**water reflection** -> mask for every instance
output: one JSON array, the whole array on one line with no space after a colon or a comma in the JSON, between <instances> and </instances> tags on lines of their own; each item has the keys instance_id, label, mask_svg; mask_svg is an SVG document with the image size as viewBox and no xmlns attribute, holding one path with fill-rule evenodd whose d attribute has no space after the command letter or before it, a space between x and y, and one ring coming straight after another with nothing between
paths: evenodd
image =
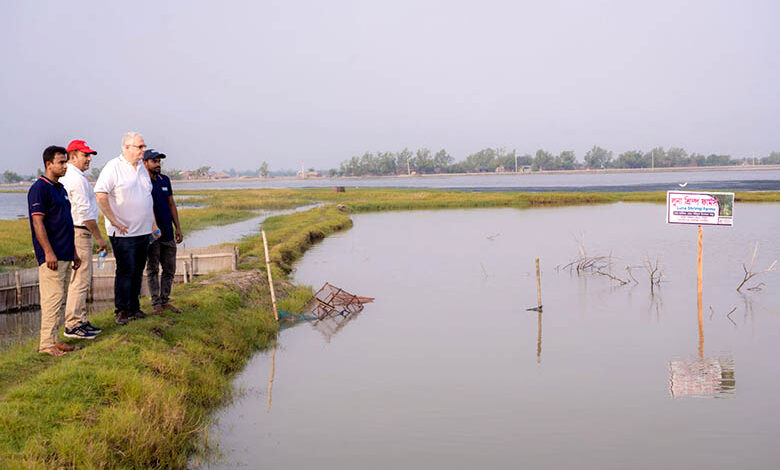
<instances>
[{"instance_id":1,"label":"water reflection","mask_svg":"<svg viewBox=\"0 0 780 470\"><path fill-rule=\"evenodd\" d=\"M267 392L267 402L266 413L270 412L272 400L272 393L275 374L275 363L277 344L275 341L273 344L271 356L269 378Z\"/></svg>"},{"instance_id":2,"label":"water reflection","mask_svg":"<svg viewBox=\"0 0 780 470\"><path fill-rule=\"evenodd\" d=\"M357 318L363 311L357 313L345 315L332 315L316 321L312 322L312 328L319 332L323 337L327 343L330 343L335 336L348 324Z\"/></svg>"},{"instance_id":3,"label":"water reflection","mask_svg":"<svg viewBox=\"0 0 780 470\"><path fill-rule=\"evenodd\" d=\"M674 360L669 362L670 386L670 393L673 398L695 397L702 398L726 398L734 396L736 384L735 375L735 364L733 358L727 357L706 358L705 357L683 360Z\"/></svg>"}]
</instances>

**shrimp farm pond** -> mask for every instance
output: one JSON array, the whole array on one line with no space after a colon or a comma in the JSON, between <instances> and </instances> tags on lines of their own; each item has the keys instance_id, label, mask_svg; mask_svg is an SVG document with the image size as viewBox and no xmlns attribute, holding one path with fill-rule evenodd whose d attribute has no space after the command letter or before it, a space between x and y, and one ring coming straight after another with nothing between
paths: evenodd
<instances>
[{"instance_id":1,"label":"shrimp farm pond","mask_svg":"<svg viewBox=\"0 0 780 470\"><path fill-rule=\"evenodd\" d=\"M619 203L607 205L533 209L488 209L396 212L354 215L354 228L331 236L311 249L296 266L294 281L318 287L325 281L376 299L360 313L338 322L306 322L280 332L275 348L256 354L236 379L237 398L218 413L208 439L218 447L213 458L191 463L192 468L304 468L310 466L327 469L402 468L558 468L597 469L774 468L780 456L780 364L780 272L770 272L752 279L740 292L736 291L758 242L755 266L760 271L780 257L780 203L740 204L735 210L734 227L704 227L703 312L701 325L697 309L697 227L666 225L663 204ZM579 272L566 266L583 255L607 260L602 272ZM536 257L540 259L543 313L527 310L537 305ZM651 293L649 277L653 265L661 275Z\"/></svg>"}]
</instances>

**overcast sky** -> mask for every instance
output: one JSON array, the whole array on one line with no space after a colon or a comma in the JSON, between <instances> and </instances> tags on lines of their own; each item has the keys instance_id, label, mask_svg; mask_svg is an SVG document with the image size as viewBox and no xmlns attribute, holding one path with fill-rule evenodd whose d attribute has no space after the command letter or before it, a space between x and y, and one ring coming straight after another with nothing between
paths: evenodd
<instances>
[{"instance_id":1,"label":"overcast sky","mask_svg":"<svg viewBox=\"0 0 780 470\"><path fill-rule=\"evenodd\" d=\"M780 1L455 1L406 0L93 2L0 0L4 26L0 31L0 138L4 144L0 168L31 174L40 165L42 148L81 137L99 152L97 165L119 154L121 133L132 129L143 133L149 145L169 154L165 165L178 168L256 169L265 159L273 170L305 166L326 169L362 152L443 147L458 160L485 147L503 146L521 152L574 150L579 160L594 143L616 152L675 146L702 153L726 153L736 157L780 151L780 40L777 27Z\"/></svg>"}]
</instances>

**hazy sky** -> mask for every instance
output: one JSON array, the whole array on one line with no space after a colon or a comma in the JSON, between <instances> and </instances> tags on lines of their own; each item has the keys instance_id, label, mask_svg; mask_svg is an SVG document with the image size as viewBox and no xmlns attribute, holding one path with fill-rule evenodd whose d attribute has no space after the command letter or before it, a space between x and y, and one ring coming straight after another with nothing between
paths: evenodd
<instances>
[{"instance_id":1,"label":"hazy sky","mask_svg":"<svg viewBox=\"0 0 780 470\"><path fill-rule=\"evenodd\" d=\"M142 2L0 0L0 16L5 20L0 35L0 139L5 143L0 168L29 174L41 165L42 148L82 137L99 152L97 165L119 154L121 133L131 129L143 133L148 144L168 154L167 167L257 168L264 159L272 170L305 167L332 168L348 157L368 151L398 151L405 147L445 148L458 160L484 147L516 148L520 152L575 150L578 160L594 144L619 152L656 146L681 146L692 152L761 156L780 148L780 40L777 27L780 2L770 1L431 1L427 0Z\"/></svg>"}]
</instances>

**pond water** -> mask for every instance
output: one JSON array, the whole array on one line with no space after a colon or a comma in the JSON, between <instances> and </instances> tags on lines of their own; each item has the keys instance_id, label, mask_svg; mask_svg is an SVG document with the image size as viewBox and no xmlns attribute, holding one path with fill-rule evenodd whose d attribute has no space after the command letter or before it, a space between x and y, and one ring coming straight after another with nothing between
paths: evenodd
<instances>
[{"instance_id":1,"label":"pond water","mask_svg":"<svg viewBox=\"0 0 780 470\"><path fill-rule=\"evenodd\" d=\"M686 469L773 468L780 457L780 364L780 272L770 273L755 280L766 284L762 291L735 292L756 241L760 243L756 266L763 269L780 256L780 204L737 206L734 228L704 228L704 310L699 328L696 289L696 227L665 225L663 204L624 204L527 210L501 209L404 212L356 215L353 229L328 238L308 252L296 268L295 281L317 287L327 280L358 295L377 297L363 312L338 326L306 323L281 332L275 350L257 354L235 381L239 397L219 413L208 440L219 443L216 461L191 465L208 468L437 469L466 468ZM613 274L625 279L628 264L639 283L619 286L604 275L578 276L561 267L576 258L581 239L589 256L613 256ZM658 261L665 281L651 294L643 259ZM543 314L525 310L537 304L534 258L541 258Z\"/></svg>"}]
</instances>

